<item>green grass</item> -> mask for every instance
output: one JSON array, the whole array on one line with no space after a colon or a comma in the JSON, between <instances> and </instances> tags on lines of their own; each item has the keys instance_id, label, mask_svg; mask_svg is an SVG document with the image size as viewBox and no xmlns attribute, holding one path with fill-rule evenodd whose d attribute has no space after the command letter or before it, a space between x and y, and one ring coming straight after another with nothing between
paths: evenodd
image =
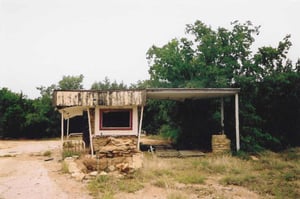
<instances>
[{"instance_id":1,"label":"green grass","mask_svg":"<svg viewBox=\"0 0 300 199\"><path fill-rule=\"evenodd\" d=\"M133 193L143 188L145 188L143 187L145 186L136 179L135 178L131 179L119 180L117 182L117 186L118 190L129 193Z\"/></svg>"},{"instance_id":2,"label":"green grass","mask_svg":"<svg viewBox=\"0 0 300 199\"><path fill-rule=\"evenodd\" d=\"M194 174L189 174L183 173L185 174L180 174L176 179L179 183L188 184L204 184L205 180L205 177L202 176L196 173Z\"/></svg>"},{"instance_id":3,"label":"green grass","mask_svg":"<svg viewBox=\"0 0 300 199\"><path fill-rule=\"evenodd\" d=\"M217 156L209 155L199 158L158 158L154 156L146 154L144 156L143 167L130 176L122 178L116 178L112 176L101 176L90 182L89 186L92 193L103 198L112 198L118 192L133 193L149 185L157 187L167 191L166 198L175 199L188 198L189 194L194 194L198 195L197 187L204 186L205 193L214 194L215 190L208 185L212 180L221 187L236 186L242 187L256 193L262 198L300 198L300 149L296 148L285 151L281 153L275 153L268 151L263 152L257 155L258 160L253 160L246 158L248 154L243 154L242 157L238 156ZM179 190L177 188L178 184L183 188Z\"/></svg>"},{"instance_id":4,"label":"green grass","mask_svg":"<svg viewBox=\"0 0 300 199\"><path fill-rule=\"evenodd\" d=\"M256 183L256 177L252 175L246 174L242 174L244 175L229 175L224 177L220 180L221 184L226 185L231 185L246 186L251 183Z\"/></svg>"},{"instance_id":5,"label":"green grass","mask_svg":"<svg viewBox=\"0 0 300 199\"><path fill-rule=\"evenodd\" d=\"M69 150L64 150L62 153L62 158L65 159L67 157L79 156L82 154L79 152L77 152Z\"/></svg>"},{"instance_id":6,"label":"green grass","mask_svg":"<svg viewBox=\"0 0 300 199\"><path fill-rule=\"evenodd\" d=\"M89 182L88 187L89 190L92 194L97 196L101 195L102 197L106 195L107 196L112 196L118 192L134 193L135 192L145 187L144 186L143 184L139 182L137 178L117 178L113 176L105 175L103 176L99 176L95 179Z\"/></svg>"},{"instance_id":7,"label":"green grass","mask_svg":"<svg viewBox=\"0 0 300 199\"><path fill-rule=\"evenodd\" d=\"M162 179L157 179L156 181L151 184L157 187L163 188L167 188L168 186L168 182L167 184L166 180Z\"/></svg>"},{"instance_id":8,"label":"green grass","mask_svg":"<svg viewBox=\"0 0 300 199\"><path fill-rule=\"evenodd\" d=\"M297 153L299 153L299 150L291 150L284 152L280 153L276 153L268 151L265 151L259 154L259 161L247 161L245 162L248 166L245 165L238 168L237 171L231 170L225 175L221 178L220 183L224 185L236 185L244 187L253 191L263 196L271 196L275 198L300 198L300 186L299 182L300 176L300 159Z\"/></svg>"}]
</instances>

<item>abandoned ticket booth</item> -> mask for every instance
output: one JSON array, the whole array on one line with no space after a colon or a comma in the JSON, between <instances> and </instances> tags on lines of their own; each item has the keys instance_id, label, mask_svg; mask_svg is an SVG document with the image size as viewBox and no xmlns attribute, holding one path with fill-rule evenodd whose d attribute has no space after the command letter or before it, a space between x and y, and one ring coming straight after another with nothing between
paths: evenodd
<instances>
[{"instance_id":1,"label":"abandoned ticket booth","mask_svg":"<svg viewBox=\"0 0 300 199\"><path fill-rule=\"evenodd\" d=\"M53 92L53 101L54 105L61 114L61 135L62 145L70 139L69 132L64 133L64 121L76 116L81 115L86 111L88 118L88 125L89 143L91 151L91 154L105 153L101 155L113 156L112 151L116 154L125 153L134 153L138 148L138 140L137 136L140 129L138 119L139 114L138 111L142 111L146 101L146 97L145 90L123 90L105 91L83 90L59 90ZM109 143L116 146L119 146L119 149L113 148ZM84 146L87 143L83 143Z\"/></svg>"},{"instance_id":2,"label":"abandoned ticket booth","mask_svg":"<svg viewBox=\"0 0 300 199\"><path fill-rule=\"evenodd\" d=\"M61 114L61 133L62 147L70 138L70 134L64 130L65 121L73 117L87 113L88 123L88 143L92 155L96 154L100 157L131 157L138 153L139 149L140 136L142 128L143 111L147 98L165 100L176 100L183 101L187 99L195 99L220 98L221 126L224 127L224 110L223 97L235 96L235 110L236 132L236 149L240 150L239 133L238 98L239 88L204 88L200 89L178 88L154 88L156 89L132 90L110 90L106 91L100 90L56 90L53 94L53 104ZM82 144L83 148L86 143L84 142ZM67 129L69 128L67 122Z\"/></svg>"}]
</instances>

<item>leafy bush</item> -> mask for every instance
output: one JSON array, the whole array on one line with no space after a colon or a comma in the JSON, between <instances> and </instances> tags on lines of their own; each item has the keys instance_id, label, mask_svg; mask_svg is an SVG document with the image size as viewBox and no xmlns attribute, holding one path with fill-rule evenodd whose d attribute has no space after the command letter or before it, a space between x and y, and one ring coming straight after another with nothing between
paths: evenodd
<instances>
[{"instance_id":1,"label":"leafy bush","mask_svg":"<svg viewBox=\"0 0 300 199\"><path fill-rule=\"evenodd\" d=\"M163 137L171 140L175 143L176 143L180 134L180 129L173 126L172 126L165 124L166 125L162 125L159 131L160 135Z\"/></svg>"}]
</instances>

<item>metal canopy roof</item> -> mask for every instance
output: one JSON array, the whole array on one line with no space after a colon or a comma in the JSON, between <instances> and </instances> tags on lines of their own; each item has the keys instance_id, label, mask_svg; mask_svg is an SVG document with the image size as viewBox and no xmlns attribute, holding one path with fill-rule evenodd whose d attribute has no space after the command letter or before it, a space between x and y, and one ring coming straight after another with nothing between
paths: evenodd
<instances>
[{"instance_id":1,"label":"metal canopy roof","mask_svg":"<svg viewBox=\"0 0 300 199\"><path fill-rule=\"evenodd\" d=\"M67 90L59 91L55 91L54 99L54 104L58 107L60 112L64 115L64 119L72 118L78 115L82 115L84 110L85 110L89 107L99 105L94 103L100 101L96 99L100 98L99 97L99 93L105 95L106 100L107 96L116 93L123 94L117 99L122 102L121 97L127 96L126 100L132 104L135 104L131 101L135 99L133 95L128 96L124 94L135 92L140 92L144 91L146 94L146 98L159 99L164 99L182 101L186 99L195 99L218 98L222 97L231 96L236 94L241 90L238 88L152 88L144 90L136 90L102 91L80 90L73 90L71 91ZM59 107L63 104L64 106ZM109 102L113 100L111 99Z\"/></svg>"},{"instance_id":2,"label":"metal canopy roof","mask_svg":"<svg viewBox=\"0 0 300 199\"><path fill-rule=\"evenodd\" d=\"M155 88L151 89L146 89L146 94L147 98L158 99L165 99L183 101L186 99L200 99L213 98L217 98L235 95L235 94L239 93L240 89L238 88Z\"/></svg>"}]
</instances>

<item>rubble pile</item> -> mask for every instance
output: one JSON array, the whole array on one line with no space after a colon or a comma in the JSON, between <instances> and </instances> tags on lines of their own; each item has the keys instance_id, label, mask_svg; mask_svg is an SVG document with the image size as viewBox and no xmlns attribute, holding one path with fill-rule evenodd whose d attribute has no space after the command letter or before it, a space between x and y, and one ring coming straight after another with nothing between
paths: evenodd
<instances>
[{"instance_id":1,"label":"rubble pile","mask_svg":"<svg viewBox=\"0 0 300 199\"><path fill-rule=\"evenodd\" d=\"M93 170L110 172L117 171L125 173L129 173L142 166L142 153L139 152L137 148L137 136L120 136L118 137L97 137L93 138L93 143L94 149L96 156L96 158L90 166Z\"/></svg>"}]
</instances>

